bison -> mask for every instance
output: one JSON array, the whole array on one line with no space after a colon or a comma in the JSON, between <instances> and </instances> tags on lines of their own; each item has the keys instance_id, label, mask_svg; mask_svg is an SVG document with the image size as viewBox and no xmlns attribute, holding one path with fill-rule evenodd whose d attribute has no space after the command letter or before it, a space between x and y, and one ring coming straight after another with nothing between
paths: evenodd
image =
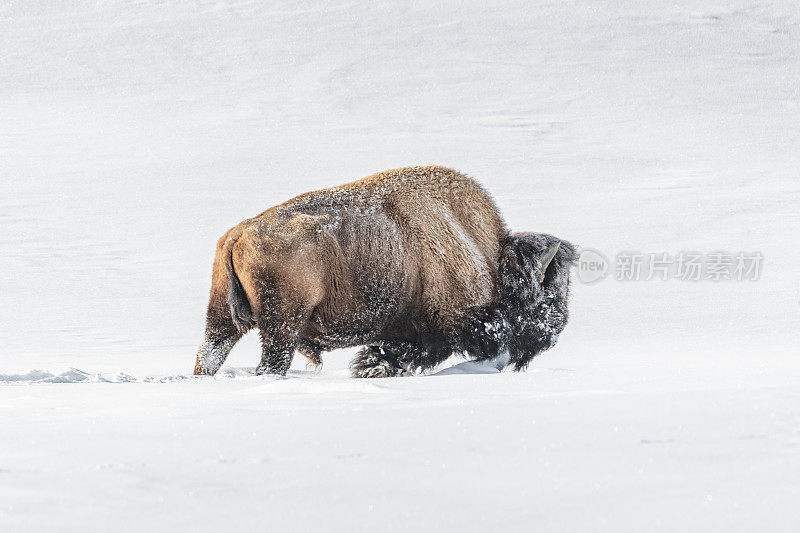
<instances>
[{"instance_id":1,"label":"bison","mask_svg":"<svg viewBox=\"0 0 800 533\"><path fill-rule=\"evenodd\" d=\"M194 374L215 374L235 344L249 329L259 330L263 352L255 373L286 374L296 350L318 365L323 351L362 345L350 367L355 377L388 377L429 369L456 353L477 360L496 360L517 370L525 369L535 355L553 346L566 324L570 268L577 256L572 244L549 235L532 233L509 233L493 200L475 180L454 170L435 165L388 170L345 185L303 194L238 224L223 235L217 242L204 342L198 349Z\"/></svg>"}]
</instances>

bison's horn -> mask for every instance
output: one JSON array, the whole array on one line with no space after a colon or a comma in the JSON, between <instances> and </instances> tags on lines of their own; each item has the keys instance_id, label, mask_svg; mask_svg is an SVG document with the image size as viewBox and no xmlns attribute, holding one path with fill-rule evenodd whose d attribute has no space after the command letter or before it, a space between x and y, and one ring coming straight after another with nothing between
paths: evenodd
<instances>
[{"instance_id":1,"label":"bison's horn","mask_svg":"<svg viewBox=\"0 0 800 533\"><path fill-rule=\"evenodd\" d=\"M547 269L552 260L555 256L559 249L560 245L560 241L548 247L548 249L541 255L540 261L542 265L541 270L539 274L539 283L543 282Z\"/></svg>"}]
</instances>

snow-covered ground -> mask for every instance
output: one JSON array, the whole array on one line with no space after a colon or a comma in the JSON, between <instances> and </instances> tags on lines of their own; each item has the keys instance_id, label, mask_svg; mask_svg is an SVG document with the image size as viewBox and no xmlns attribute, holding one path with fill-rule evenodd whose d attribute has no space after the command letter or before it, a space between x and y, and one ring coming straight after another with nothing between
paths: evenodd
<instances>
[{"instance_id":1,"label":"snow-covered ground","mask_svg":"<svg viewBox=\"0 0 800 533\"><path fill-rule=\"evenodd\" d=\"M0 531L273 529L279 530L797 531L800 527L800 333L800 241L800 10L794 2L578 2L336 3L239 1L203 2L5 2L0 5ZM300 192L346 182L388 167L441 163L472 174L491 191L513 230L547 231L604 254L612 263L607 280L574 286L570 321L557 347L538 358L527 373L491 373L466 365L435 375L366 381L347 377L350 350L326 354L322 373L307 372L299 356L288 379L251 375L260 353L255 336L239 343L217 379L189 377L202 333L215 240L230 226ZM763 254L758 281L616 281L613 262L620 253L718 252Z\"/></svg>"}]
</instances>

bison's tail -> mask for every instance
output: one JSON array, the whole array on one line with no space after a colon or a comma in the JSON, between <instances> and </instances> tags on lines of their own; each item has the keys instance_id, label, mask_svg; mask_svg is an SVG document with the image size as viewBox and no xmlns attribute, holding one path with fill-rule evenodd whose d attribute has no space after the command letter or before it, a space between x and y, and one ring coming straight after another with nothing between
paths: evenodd
<instances>
[{"instance_id":1,"label":"bison's tail","mask_svg":"<svg viewBox=\"0 0 800 533\"><path fill-rule=\"evenodd\" d=\"M226 267L228 282L228 304L232 322L240 333L245 333L255 326L252 309L250 302L239 278L236 273L233 262L233 245L227 249Z\"/></svg>"},{"instance_id":2,"label":"bison's tail","mask_svg":"<svg viewBox=\"0 0 800 533\"><path fill-rule=\"evenodd\" d=\"M537 354L554 346L568 319L568 302L571 267L577 259L576 249L569 243L550 235L531 233L519 233L508 236L502 250L499 265L499 299L501 311L510 325L508 344L511 360L516 370L524 369Z\"/></svg>"}]
</instances>

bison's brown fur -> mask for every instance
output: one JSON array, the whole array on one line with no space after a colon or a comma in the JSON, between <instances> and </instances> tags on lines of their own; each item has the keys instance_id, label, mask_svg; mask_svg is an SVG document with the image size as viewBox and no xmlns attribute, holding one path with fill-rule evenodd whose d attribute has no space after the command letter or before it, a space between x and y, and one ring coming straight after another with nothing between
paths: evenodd
<instances>
[{"instance_id":1,"label":"bison's brown fur","mask_svg":"<svg viewBox=\"0 0 800 533\"><path fill-rule=\"evenodd\" d=\"M393 169L338 187L303 194L236 225L218 241L207 317L206 338L197 355L195 374L215 374L240 336L251 328L259 328L264 352L256 372L285 374L296 349L317 363L322 351L356 345L370 345L359 356L354 369L358 376L394 375L410 367L429 367L456 351L488 356L502 347L487 348L477 323L508 322L495 304L501 291L497 273L504 248L511 238L493 201L474 180L454 170L437 166Z\"/></svg>"}]
</instances>

